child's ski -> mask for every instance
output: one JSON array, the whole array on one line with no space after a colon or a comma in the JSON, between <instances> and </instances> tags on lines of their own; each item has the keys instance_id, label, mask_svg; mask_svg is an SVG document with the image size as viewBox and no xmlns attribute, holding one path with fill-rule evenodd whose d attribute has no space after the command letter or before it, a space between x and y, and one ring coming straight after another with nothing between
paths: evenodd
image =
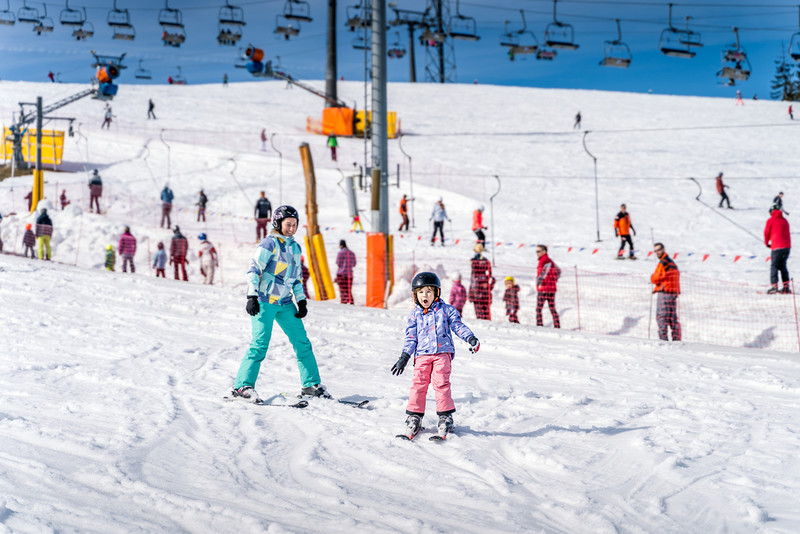
<instances>
[{"instance_id":1,"label":"child's ski","mask_svg":"<svg viewBox=\"0 0 800 534\"><path fill-rule=\"evenodd\" d=\"M401 433L402 434L397 434L396 437L406 441L411 441L425 428L420 426L416 433L411 434Z\"/></svg>"},{"instance_id":2,"label":"child's ski","mask_svg":"<svg viewBox=\"0 0 800 534\"><path fill-rule=\"evenodd\" d=\"M370 400L353 401L334 399L331 397L318 397L324 399L335 400L339 403L351 406L357 408L365 408L369 404ZM298 395L294 395L290 393L280 393L279 395L285 398L303 398ZM301 400L301 402L309 403L305 400Z\"/></svg>"},{"instance_id":3,"label":"child's ski","mask_svg":"<svg viewBox=\"0 0 800 534\"><path fill-rule=\"evenodd\" d=\"M275 404L267 403L262 400L255 402L249 402L249 404L253 404L257 406L273 407L296 408L300 409L304 408L308 406L308 402L304 400L301 400L295 403L289 404ZM223 400L232 402L238 399L224 395Z\"/></svg>"}]
</instances>

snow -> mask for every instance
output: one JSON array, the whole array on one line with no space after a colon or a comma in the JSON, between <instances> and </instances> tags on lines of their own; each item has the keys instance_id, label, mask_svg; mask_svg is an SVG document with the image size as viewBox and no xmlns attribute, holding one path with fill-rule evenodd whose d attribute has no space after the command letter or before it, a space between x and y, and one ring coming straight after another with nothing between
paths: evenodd
<instances>
[{"instance_id":1,"label":"snow","mask_svg":"<svg viewBox=\"0 0 800 534\"><path fill-rule=\"evenodd\" d=\"M710 260L677 259L683 274L762 286L767 283L766 249L759 239L772 197L781 189L790 212L799 192L795 184L797 132L780 103L682 97L481 86L390 85L390 109L397 111L406 134L401 147L413 158L416 229L396 244L398 282L387 310L312 301L306 323L324 382L338 399L371 400L368 410L316 399L304 410L223 402L249 341L249 319L244 311L245 269L254 246L252 204L261 189L274 201L303 206L305 190L297 146L309 142L317 169L320 221L331 258L341 237L359 256L355 300L363 303L364 234L350 234L341 174L330 160L322 138L304 133L305 116L319 114L318 98L278 82L221 86L121 87L111 131L101 131L102 105L87 98L57 112L81 121L80 135L68 140L63 173L46 172L46 207L66 188L73 205L63 212L52 206L54 263L0 255L0 370L0 532L639 532L797 532L800 528L800 441L796 421L800 393L798 353L694 343L675 344L618 336L465 319L481 340L481 351L473 355L458 341L453 373L456 433L444 445L427 441L435 424L432 390L423 433L412 443L398 441L411 378L388 373L402 346L412 266L468 274L471 211L502 186L494 201L494 240L515 243L550 243L555 257L589 270L650 276L652 261L615 262L610 222L621 201L627 203L646 251L651 230L671 251L714 255ZM156 243L171 236L158 226L160 190L167 181L177 196L173 218L190 240L189 284L154 278L148 264ZM276 328L257 386L262 396L280 403L279 393L298 391L298 373L288 339ZM0 229L6 250L20 250L23 200L30 177L0 181ZM41 93L46 103L78 91L81 86L3 82L0 86L0 118ZM127 224L139 240L136 275L102 270L104 245L116 242ZM453 223L446 230L463 245L428 247L427 210L442 195ZM196 234L204 230L220 252L220 284L200 285ZM716 205L713 177L721 170L731 188L734 226L695 200L700 179L705 203ZM598 159L602 243L595 243L594 170L571 119L581 109L588 148ZM103 217L86 213L88 168L104 175ZM530 272L534 250L497 246L497 263ZM363 161L364 141L340 139L340 169L346 174ZM391 205L409 189L407 159L392 140L389 165L403 164L401 190L392 189ZM208 223L194 221L194 205L200 187L209 195ZM341 95L348 103L364 96L361 84L341 83ZM265 126L278 150L259 151L259 133ZM599 247L603 253L567 256L567 247ZM155 100L158 121L145 121L148 98ZM733 262L731 255L758 255L758 260ZM358 193L361 207L368 207L368 193ZM389 225L400 224L394 208Z\"/></svg>"}]
</instances>

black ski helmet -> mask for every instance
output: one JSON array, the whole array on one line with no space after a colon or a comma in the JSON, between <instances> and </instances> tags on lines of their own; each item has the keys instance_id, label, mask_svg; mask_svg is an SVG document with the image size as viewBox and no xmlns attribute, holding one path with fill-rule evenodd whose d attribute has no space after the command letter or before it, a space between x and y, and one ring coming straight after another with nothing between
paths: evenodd
<instances>
[{"instance_id":1,"label":"black ski helmet","mask_svg":"<svg viewBox=\"0 0 800 534\"><path fill-rule=\"evenodd\" d=\"M434 272L421 272L416 274L412 280L412 292L415 303L418 303L416 299L416 290L423 287L432 287L436 288L435 294L435 298L439 298L441 291L441 283L439 278Z\"/></svg>"},{"instance_id":2,"label":"black ski helmet","mask_svg":"<svg viewBox=\"0 0 800 534\"><path fill-rule=\"evenodd\" d=\"M281 227L281 221L286 218L293 218L297 219L299 224L299 215L297 211L294 207L287 205L283 205L274 210L272 221L272 225L274 229L280 231Z\"/></svg>"}]
</instances>

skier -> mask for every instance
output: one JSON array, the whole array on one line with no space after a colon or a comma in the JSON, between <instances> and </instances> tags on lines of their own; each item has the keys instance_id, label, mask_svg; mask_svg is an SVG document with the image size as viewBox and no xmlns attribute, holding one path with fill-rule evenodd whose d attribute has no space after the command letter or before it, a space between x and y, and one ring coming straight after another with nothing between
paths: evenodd
<instances>
[{"instance_id":1,"label":"skier","mask_svg":"<svg viewBox=\"0 0 800 534\"><path fill-rule=\"evenodd\" d=\"M463 314L463 308L467 299L467 292L461 281L462 280L462 276L460 272L456 272L453 277L454 281L450 291L449 300L450 304L458 310L459 314Z\"/></svg>"},{"instance_id":2,"label":"skier","mask_svg":"<svg viewBox=\"0 0 800 534\"><path fill-rule=\"evenodd\" d=\"M260 135L261 143L261 151L266 151L266 145L267 139L266 130L264 127Z\"/></svg>"},{"instance_id":3,"label":"skier","mask_svg":"<svg viewBox=\"0 0 800 534\"><path fill-rule=\"evenodd\" d=\"M22 197L29 202L28 203L27 208L28 212L31 212L32 204L33 192L31 189L26 196Z\"/></svg>"},{"instance_id":4,"label":"skier","mask_svg":"<svg viewBox=\"0 0 800 534\"><path fill-rule=\"evenodd\" d=\"M769 294L779 293L791 293L787 263L791 247L791 240L789 222L783 216L783 212L774 206L770 211L770 217L765 225L764 234L764 241L766 246L771 249L771 256L770 277L771 287L768 291ZM780 273L783 283L782 289L778 290L778 273Z\"/></svg>"},{"instance_id":5,"label":"skier","mask_svg":"<svg viewBox=\"0 0 800 534\"><path fill-rule=\"evenodd\" d=\"M356 256L347 246L345 240L340 240L339 249L336 260L336 264L338 267L336 278L336 282L339 286L340 292L340 302L344 304L355 304L352 297L353 269L356 264Z\"/></svg>"},{"instance_id":6,"label":"skier","mask_svg":"<svg viewBox=\"0 0 800 534\"><path fill-rule=\"evenodd\" d=\"M773 205L771 209L775 209L779 210L783 213L788 216L790 214L783 209L783 204L782 200L783 196L783 192L779 192L779 193L773 200Z\"/></svg>"},{"instance_id":7,"label":"skier","mask_svg":"<svg viewBox=\"0 0 800 534\"><path fill-rule=\"evenodd\" d=\"M223 76L223 87L227 87L228 85L228 76L226 72Z\"/></svg>"},{"instance_id":8,"label":"skier","mask_svg":"<svg viewBox=\"0 0 800 534\"><path fill-rule=\"evenodd\" d=\"M408 231L409 227L408 206L408 202L413 202L414 198L408 200L407 195L403 194L399 207L399 212L401 216L402 220L401 224L398 229L398 232L402 232L403 230Z\"/></svg>"},{"instance_id":9,"label":"skier","mask_svg":"<svg viewBox=\"0 0 800 534\"><path fill-rule=\"evenodd\" d=\"M680 293L680 275L677 265L666 253L662 243L654 243L654 251L659 261L651 278L654 288L653 292L658 294L657 299L657 309L656 316L660 340L668 341L668 329L671 329L672 341L681 341L681 327L678 317L678 297Z\"/></svg>"},{"instance_id":10,"label":"skier","mask_svg":"<svg viewBox=\"0 0 800 534\"><path fill-rule=\"evenodd\" d=\"M352 217L351 231L356 232L356 233L363 232L363 228L362 224L360 220L360 217L357 213L356 215Z\"/></svg>"},{"instance_id":11,"label":"skier","mask_svg":"<svg viewBox=\"0 0 800 534\"><path fill-rule=\"evenodd\" d=\"M151 118L155 120L157 119L154 112L155 105L151 98L150 100L149 98L148 107L148 120Z\"/></svg>"},{"instance_id":12,"label":"skier","mask_svg":"<svg viewBox=\"0 0 800 534\"><path fill-rule=\"evenodd\" d=\"M406 427L403 433L397 436L410 440L419 432L426 405L426 396L429 385L433 383L436 401L436 412L439 417L437 428L439 439L445 439L448 433L453 431L453 414L456 410L450 387L451 364L455 351L451 331L469 344L471 353L479 352L480 344L478 338L463 322L456 308L441 299L441 284L437 274L430 272L419 272L412 280L412 298L415 306L408 318L401 355L391 369L392 374L398 376L402 373L410 358L414 356L414 374L406 410Z\"/></svg>"},{"instance_id":13,"label":"skier","mask_svg":"<svg viewBox=\"0 0 800 534\"><path fill-rule=\"evenodd\" d=\"M127 272L127 266L130 264L131 273L135 273L134 258L137 243L136 238L132 235L128 226L126 226L123 233L120 238L117 249L120 255L123 259L123 266L122 268L123 272Z\"/></svg>"},{"instance_id":14,"label":"skier","mask_svg":"<svg viewBox=\"0 0 800 534\"><path fill-rule=\"evenodd\" d=\"M331 134L327 140L327 146L330 147L332 161L337 161L337 152L338 142L335 135Z\"/></svg>"},{"instance_id":15,"label":"skier","mask_svg":"<svg viewBox=\"0 0 800 534\"><path fill-rule=\"evenodd\" d=\"M35 256L34 247L36 243L36 238L34 232L33 232L31 223L27 223L25 227L25 232L23 237L24 255L27 259L29 251L30 253L30 258L34 260Z\"/></svg>"},{"instance_id":16,"label":"skier","mask_svg":"<svg viewBox=\"0 0 800 534\"><path fill-rule=\"evenodd\" d=\"M204 223L206 220L205 213L208 200L202 188L199 193L199 198L196 204L198 206L197 219L198 223L202 219Z\"/></svg>"},{"instance_id":17,"label":"skier","mask_svg":"<svg viewBox=\"0 0 800 534\"><path fill-rule=\"evenodd\" d=\"M96 208L96 213L100 215L101 211L99 205L99 199L102 195L103 191L103 186L101 177L99 174L97 169L94 169L88 185L90 192L90 212L92 212L93 208Z\"/></svg>"},{"instance_id":18,"label":"skier","mask_svg":"<svg viewBox=\"0 0 800 534\"><path fill-rule=\"evenodd\" d=\"M550 259L547 253L547 245L537 245L536 253L538 257L537 274L537 293L536 318L537 326L543 326L543 307L547 302L552 316L554 328L560 328L560 319L555 304L555 295L557 291L557 282L560 276L561 272L560 268Z\"/></svg>"},{"instance_id":19,"label":"skier","mask_svg":"<svg viewBox=\"0 0 800 534\"><path fill-rule=\"evenodd\" d=\"M489 229L483 225L482 214L484 210L484 206L480 205L473 213L473 217L472 230L475 234L477 238L477 242L485 246L485 235L483 230Z\"/></svg>"},{"instance_id":20,"label":"skier","mask_svg":"<svg viewBox=\"0 0 800 534\"><path fill-rule=\"evenodd\" d=\"M167 263L167 256L163 242L159 242L157 246L158 249L154 257L152 267L156 269L156 277L160 277L165 278L165 267Z\"/></svg>"},{"instance_id":21,"label":"skier","mask_svg":"<svg viewBox=\"0 0 800 534\"><path fill-rule=\"evenodd\" d=\"M274 211L271 232L257 247L247 274L248 282L246 310L251 317L252 341L241 363L233 385L232 396L256 403L262 402L254 388L261 364L265 357L269 347L273 323L277 322L289 339L294 349L301 378L301 396L330 398L327 388L321 384L317 362L302 321L307 314L307 302L301 279L301 248L293 239L299 224L299 215L296 209L285 204ZM297 302L297 308L292 302L292 294Z\"/></svg>"},{"instance_id":22,"label":"skier","mask_svg":"<svg viewBox=\"0 0 800 534\"><path fill-rule=\"evenodd\" d=\"M735 106L741 105L744 106L744 104L742 96L740 90L737 90L736 93L736 97Z\"/></svg>"},{"instance_id":23,"label":"skier","mask_svg":"<svg viewBox=\"0 0 800 534\"><path fill-rule=\"evenodd\" d=\"M579 110L575 117L575 122L573 126L573 129L580 129L581 127L581 122L582 118L581 113Z\"/></svg>"},{"instance_id":24,"label":"skier","mask_svg":"<svg viewBox=\"0 0 800 534\"><path fill-rule=\"evenodd\" d=\"M790 117L790 120L793 120L793 109L791 103L788 108L788 113Z\"/></svg>"},{"instance_id":25,"label":"skier","mask_svg":"<svg viewBox=\"0 0 800 534\"><path fill-rule=\"evenodd\" d=\"M182 272L183 280L188 282L188 276L186 270L188 248L188 240L182 235L178 226L175 226L174 233L171 241L170 254L170 258L169 262L174 265L174 275L176 280L180 280L179 273L179 268Z\"/></svg>"},{"instance_id":26,"label":"skier","mask_svg":"<svg viewBox=\"0 0 800 534\"><path fill-rule=\"evenodd\" d=\"M207 238L206 233L200 233L197 238L201 241L198 253L200 261L200 270L204 277L203 284L213 285L213 281L215 269L219 267L218 255L216 250L212 243Z\"/></svg>"},{"instance_id":27,"label":"skier","mask_svg":"<svg viewBox=\"0 0 800 534\"><path fill-rule=\"evenodd\" d=\"M725 189L730 187L723 183L722 176L723 178L723 172L720 172L716 178L716 188L721 197L718 207L721 208L723 207L723 202L727 202L727 208L732 209L729 198L725 191Z\"/></svg>"},{"instance_id":28,"label":"skier","mask_svg":"<svg viewBox=\"0 0 800 534\"><path fill-rule=\"evenodd\" d=\"M629 213L627 213L625 204L621 204L620 211L615 218L614 223L615 235L621 238L621 242L616 259L624 259L624 252L626 241L629 246L629 258L635 260L634 249L631 236L630 237L631 230L635 236L636 232L632 224Z\"/></svg>"},{"instance_id":29,"label":"skier","mask_svg":"<svg viewBox=\"0 0 800 534\"><path fill-rule=\"evenodd\" d=\"M62 189L62 192L60 196L60 200L61 210L63 211L66 206L70 204L70 202L67 198L65 189Z\"/></svg>"},{"instance_id":30,"label":"skier","mask_svg":"<svg viewBox=\"0 0 800 534\"><path fill-rule=\"evenodd\" d=\"M49 260L51 259L51 251L50 242L53 231L53 224L44 207L36 221L36 234L38 249L38 256L40 260L44 259Z\"/></svg>"},{"instance_id":31,"label":"skier","mask_svg":"<svg viewBox=\"0 0 800 534\"><path fill-rule=\"evenodd\" d=\"M55 82L54 77L54 73L51 71L49 71L48 76L51 81L52 82L54 83Z\"/></svg>"},{"instance_id":32,"label":"skier","mask_svg":"<svg viewBox=\"0 0 800 534\"><path fill-rule=\"evenodd\" d=\"M116 255L112 244L108 244L106 248L105 259L105 269L108 271L115 271Z\"/></svg>"},{"instance_id":33,"label":"skier","mask_svg":"<svg viewBox=\"0 0 800 534\"><path fill-rule=\"evenodd\" d=\"M171 218L170 216L173 205L174 194L167 183L165 185L160 195L162 203L162 217L160 225L163 229L165 225L166 220L166 228L171 228Z\"/></svg>"},{"instance_id":34,"label":"skier","mask_svg":"<svg viewBox=\"0 0 800 534\"><path fill-rule=\"evenodd\" d=\"M257 241L260 242L263 238L267 237L267 224L270 220L272 216L272 212L271 203L265 195L265 191L261 191L260 196L256 203L254 210L254 215L257 225L256 229L257 235Z\"/></svg>"},{"instance_id":35,"label":"skier","mask_svg":"<svg viewBox=\"0 0 800 534\"><path fill-rule=\"evenodd\" d=\"M506 309L506 313L511 323L519 323L518 316L517 316L519 309L519 294L520 288L515 282L514 277L509 276L504 279L505 285L505 290L503 298Z\"/></svg>"},{"instance_id":36,"label":"skier","mask_svg":"<svg viewBox=\"0 0 800 534\"><path fill-rule=\"evenodd\" d=\"M431 240L431 245L434 246L437 230L439 233L442 247L443 246L445 240L443 230L445 220L452 222L449 218L445 209L442 198L440 198L435 205L429 220L433 221L433 232Z\"/></svg>"},{"instance_id":37,"label":"skier","mask_svg":"<svg viewBox=\"0 0 800 534\"><path fill-rule=\"evenodd\" d=\"M477 320L491 320L491 312L490 308L492 299L491 292L494 286L495 280L492 275L491 263L482 255L484 248L479 242L474 248L475 254L471 260L471 275L469 291L469 300L473 303Z\"/></svg>"},{"instance_id":38,"label":"skier","mask_svg":"<svg viewBox=\"0 0 800 534\"><path fill-rule=\"evenodd\" d=\"M113 115L111 106L107 105L106 110L104 116L104 120L101 126L101 129L105 127L109 129L112 122Z\"/></svg>"}]
</instances>

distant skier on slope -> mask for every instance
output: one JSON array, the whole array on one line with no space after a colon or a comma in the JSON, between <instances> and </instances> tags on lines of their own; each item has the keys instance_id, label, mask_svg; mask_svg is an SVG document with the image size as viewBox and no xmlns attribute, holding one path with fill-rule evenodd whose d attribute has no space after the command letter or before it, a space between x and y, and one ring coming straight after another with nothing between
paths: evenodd
<instances>
[{"instance_id":1,"label":"distant skier on slope","mask_svg":"<svg viewBox=\"0 0 800 534\"><path fill-rule=\"evenodd\" d=\"M162 216L160 226L163 228L171 228L171 216L170 216L173 206L174 195L168 184L165 185L160 194L160 198L162 202Z\"/></svg>"},{"instance_id":2,"label":"distant skier on slope","mask_svg":"<svg viewBox=\"0 0 800 534\"><path fill-rule=\"evenodd\" d=\"M561 274L561 270L548 256L548 250L546 245L541 244L537 246L536 253L538 257L537 274L537 289L536 320L537 326L543 326L543 307L547 302L553 321L553 327L557 329L560 328L560 318L555 306L555 298L557 291L557 282Z\"/></svg>"},{"instance_id":3,"label":"distant skier on slope","mask_svg":"<svg viewBox=\"0 0 800 534\"><path fill-rule=\"evenodd\" d=\"M636 259L634 252L634 247L630 233L636 234L636 232L631 221L630 214L626 212L626 204L621 204L620 211L616 216L614 222L615 235L620 237L621 241L617 256L617 259L624 259L624 252L626 241L629 246L629 255L630 259Z\"/></svg>"},{"instance_id":4,"label":"distant skier on slope","mask_svg":"<svg viewBox=\"0 0 800 534\"><path fill-rule=\"evenodd\" d=\"M119 254L123 259L123 264L122 271L126 273L129 264L131 273L135 273L134 257L135 255L137 242L135 237L131 233L130 228L126 226L123 233L120 238L117 249Z\"/></svg>"},{"instance_id":5,"label":"distant skier on slope","mask_svg":"<svg viewBox=\"0 0 800 534\"><path fill-rule=\"evenodd\" d=\"M770 217L765 225L764 234L764 241L766 246L771 249L771 256L770 277L771 287L767 292L773 294L778 292L783 293L791 293L790 282L787 266L787 262L791 248L791 240L790 229L788 221L783 216L783 212L774 206L770 211ZM779 272L783 282L782 289L778 288Z\"/></svg>"},{"instance_id":6,"label":"distant skier on slope","mask_svg":"<svg viewBox=\"0 0 800 534\"><path fill-rule=\"evenodd\" d=\"M176 280L180 280L179 273L179 268L182 272L183 280L188 282L188 276L186 270L186 264L188 264L187 256L188 252L188 242L185 236L183 236L178 226L175 226L174 233L171 242L169 263L174 265L174 276Z\"/></svg>"},{"instance_id":7,"label":"distant skier on slope","mask_svg":"<svg viewBox=\"0 0 800 534\"><path fill-rule=\"evenodd\" d=\"M411 286L414 308L408 318L405 330L404 343L401 355L391 369L392 375L401 375L410 358L414 357L414 374L406 410L406 429L398 437L412 439L419 432L426 405L426 396L429 385L433 383L436 401L436 412L439 417L437 428L439 439L445 439L447 434L454 430L453 414L456 410L450 387L451 362L455 354L451 331L470 345L469 351L476 354L480 347L479 339L462 321L461 316L455 308L441 300L441 284L437 274L430 272L421 272L414 276Z\"/></svg>"},{"instance_id":8,"label":"distant skier on slope","mask_svg":"<svg viewBox=\"0 0 800 534\"><path fill-rule=\"evenodd\" d=\"M730 187L724 184L722 179L723 175L723 172L720 172L716 178L716 188L718 193L721 197L718 207L721 208L723 207L723 202L727 202L727 208L732 209L729 198L725 191L726 188Z\"/></svg>"},{"instance_id":9,"label":"distant skier on slope","mask_svg":"<svg viewBox=\"0 0 800 534\"><path fill-rule=\"evenodd\" d=\"M330 398L327 388L321 384L317 362L302 320L308 313L306 295L303 289L301 265L301 249L294 239L299 223L299 214L293 206L283 205L274 210L272 225L273 230L257 247L251 259L247 277L248 282L246 311L251 316L252 336L250 345L240 364L231 393L233 397L256 403L262 402L254 388L262 361L264 361L269 347L273 325L276 321L288 338L294 350L301 378L301 396ZM292 296L297 302L297 308L292 301Z\"/></svg>"},{"instance_id":10,"label":"distant skier on slope","mask_svg":"<svg viewBox=\"0 0 800 534\"><path fill-rule=\"evenodd\" d=\"M515 282L514 277L509 276L504 279L505 287L506 288L504 294L503 299L506 309L506 313L511 323L519 323L518 314L520 306L519 303L519 295L520 287Z\"/></svg>"},{"instance_id":11,"label":"distant skier on slope","mask_svg":"<svg viewBox=\"0 0 800 534\"><path fill-rule=\"evenodd\" d=\"M456 272L453 276L453 285L452 285L449 297L449 303L458 310L459 314L463 314L463 309L467 299L467 293L466 289L462 283L462 276L460 272Z\"/></svg>"},{"instance_id":12,"label":"distant skier on slope","mask_svg":"<svg viewBox=\"0 0 800 534\"><path fill-rule=\"evenodd\" d=\"M160 277L165 278L165 267L168 261L167 256L163 242L159 242L157 246L157 251L154 257L152 266L156 271L156 277Z\"/></svg>"},{"instance_id":13,"label":"distant skier on slope","mask_svg":"<svg viewBox=\"0 0 800 534\"><path fill-rule=\"evenodd\" d=\"M201 273L204 277L203 284L213 285L215 269L219 267L218 255L216 250L212 243L207 238L206 233L202 233L197 236L201 243L198 253L200 264Z\"/></svg>"},{"instance_id":14,"label":"distant skier on slope","mask_svg":"<svg viewBox=\"0 0 800 534\"><path fill-rule=\"evenodd\" d=\"M90 192L90 213L95 207L97 215L101 213L99 202L99 198L102 197L103 189L102 177L99 174L97 169L94 169L88 185Z\"/></svg>"},{"instance_id":15,"label":"distant skier on slope","mask_svg":"<svg viewBox=\"0 0 800 534\"><path fill-rule=\"evenodd\" d=\"M260 242L263 238L267 237L267 225L272 216L272 212L271 203L265 195L265 191L261 191L260 196L256 203L254 210L254 215L257 225L256 227L257 239Z\"/></svg>"}]
</instances>

